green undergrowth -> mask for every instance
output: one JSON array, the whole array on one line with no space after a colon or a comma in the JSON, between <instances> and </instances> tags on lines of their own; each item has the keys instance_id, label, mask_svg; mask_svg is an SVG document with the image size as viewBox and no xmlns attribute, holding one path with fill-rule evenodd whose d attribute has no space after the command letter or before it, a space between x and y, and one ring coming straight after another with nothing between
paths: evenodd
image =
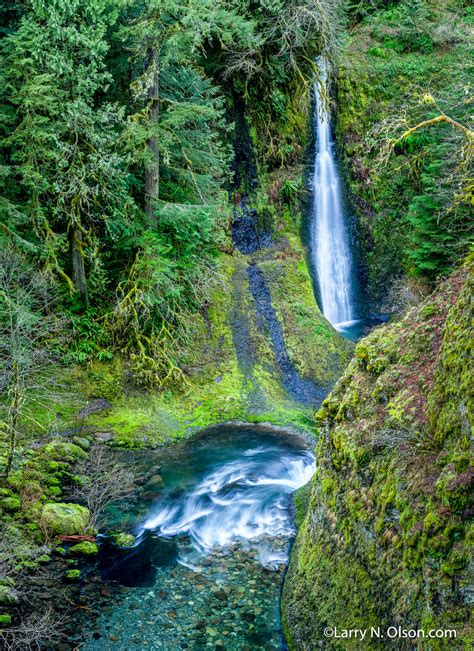
<instances>
[{"instance_id":1,"label":"green undergrowth","mask_svg":"<svg viewBox=\"0 0 474 651\"><path fill-rule=\"evenodd\" d=\"M472 555L472 499L473 459L470 441L474 397L469 378L472 357L471 320L472 273L466 268L453 274L433 295L395 324L379 327L356 345L356 355L316 415L321 433L317 447L316 471L309 507L297 536L283 595L284 626L291 650L324 643L324 648L355 648L339 640L324 640L323 629L328 626L347 629L396 626L417 629L455 628L457 648L466 648L472 632L469 627L469 562ZM439 639L431 641L430 649L449 648L453 640ZM363 648L372 649L387 648L387 642L370 639ZM399 648L410 648L411 643L398 638Z\"/></svg>"},{"instance_id":2,"label":"green undergrowth","mask_svg":"<svg viewBox=\"0 0 474 651\"><path fill-rule=\"evenodd\" d=\"M469 203L472 192L465 180L469 175L469 158L465 134L450 125L442 124L418 130L390 151L389 142L399 137L408 129L443 112L469 128L470 96L470 42L473 14L468 4L455 0L403 0L385 4L349 29L340 57L336 82L336 132L351 197L359 217L363 259L367 267L368 293L375 306L385 305L390 309L387 291L395 279L404 274L434 281L437 276L446 274L467 252L470 233Z\"/></svg>"}]
</instances>

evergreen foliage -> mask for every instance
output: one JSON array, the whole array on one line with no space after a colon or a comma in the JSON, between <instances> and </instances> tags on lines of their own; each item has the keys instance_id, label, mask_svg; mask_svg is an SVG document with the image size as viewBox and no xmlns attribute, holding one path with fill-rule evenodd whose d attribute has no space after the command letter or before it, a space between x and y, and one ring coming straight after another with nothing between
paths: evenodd
<instances>
[{"instance_id":1,"label":"evergreen foliage","mask_svg":"<svg viewBox=\"0 0 474 651\"><path fill-rule=\"evenodd\" d=\"M58 314L65 314L73 334L62 352L65 363L110 359L119 350L132 358L135 379L148 385L184 380L182 352L194 314L205 306L219 278L219 251L229 249L228 188L244 189L248 180L232 174L235 138L245 131L251 141L260 176L301 159L316 57L322 52L332 56L337 50L342 5L352 23L362 21L381 44L370 51L377 68L370 83L378 101L391 102L397 76L433 75L428 59L441 47L464 51L459 19L467 10L452 2L448 32L438 29L439 12L423 0L336 3L328 0L120 0L27 0L21 5L6 3L0 15L1 42L0 113L0 244L46 274L59 291ZM394 155L383 171L375 165L377 143L364 141L364 153L378 193L374 199L358 181L352 187L381 214L363 234L370 242L364 255L374 274L394 276L401 267L432 277L449 270L457 258L463 255L469 222L465 193L466 164L461 171L455 151L463 151L462 135L443 125L413 134L394 148ZM443 109L462 119L462 75L455 75L454 89L438 97ZM369 134L371 124L342 125L347 137L362 127ZM435 114L436 107L411 112L412 121ZM371 108L369 121L383 123L383 108ZM290 204L295 190L286 182L280 191ZM403 114L405 104L400 100L393 114ZM349 105L341 85L340 103ZM404 166L411 166L409 183L405 177ZM425 58L420 64L411 59L422 53ZM358 96L349 100L357 113ZM394 22L397 34L384 30ZM407 228L392 228L401 219ZM398 203L403 192L402 217Z\"/></svg>"}]
</instances>

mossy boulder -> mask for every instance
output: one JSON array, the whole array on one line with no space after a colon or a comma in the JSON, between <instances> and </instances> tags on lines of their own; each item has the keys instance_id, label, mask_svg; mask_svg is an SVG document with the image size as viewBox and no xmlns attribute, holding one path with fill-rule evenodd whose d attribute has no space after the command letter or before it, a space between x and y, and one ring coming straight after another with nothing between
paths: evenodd
<instances>
[{"instance_id":1,"label":"mossy boulder","mask_svg":"<svg viewBox=\"0 0 474 651\"><path fill-rule=\"evenodd\" d=\"M129 533L121 532L111 534L111 539L114 543L116 545L120 547L130 547L134 545L136 540L135 536Z\"/></svg>"},{"instance_id":2,"label":"mossy boulder","mask_svg":"<svg viewBox=\"0 0 474 651\"><path fill-rule=\"evenodd\" d=\"M64 462L72 462L81 459L86 459L88 456L87 452L77 445L70 442L60 440L58 441L53 441L44 446L43 450L43 454L53 461Z\"/></svg>"},{"instance_id":3,"label":"mossy boulder","mask_svg":"<svg viewBox=\"0 0 474 651\"><path fill-rule=\"evenodd\" d=\"M73 439L73 444L81 448L85 451L87 451L91 448L91 444L90 440L84 437L74 436Z\"/></svg>"},{"instance_id":4,"label":"mossy boulder","mask_svg":"<svg viewBox=\"0 0 474 651\"><path fill-rule=\"evenodd\" d=\"M69 548L69 553L73 555L82 556L92 556L98 554L98 548L97 544L90 541L84 541Z\"/></svg>"},{"instance_id":5,"label":"mossy boulder","mask_svg":"<svg viewBox=\"0 0 474 651\"><path fill-rule=\"evenodd\" d=\"M19 594L15 588L11 586L5 585L0 585L0 605L5 606L12 606L16 605L20 602L20 598Z\"/></svg>"},{"instance_id":6,"label":"mossy boulder","mask_svg":"<svg viewBox=\"0 0 474 651\"><path fill-rule=\"evenodd\" d=\"M81 571L78 569L70 569L65 575L66 580L69 582L75 582L79 580L81 575Z\"/></svg>"},{"instance_id":7,"label":"mossy boulder","mask_svg":"<svg viewBox=\"0 0 474 651\"><path fill-rule=\"evenodd\" d=\"M10 497L6 497L1 500L0 504L3 509L4 510L10 513L13 513L19 511L21 505L20 498L16 496L12 496Z\"/></svg>"},{"instance_id":8,"label":"mossy boulder","mask_svg":"<svg viewBox=\"0 0 474 651\"><path fill-rule=\"evenodd\" d=\"M60 535L72 535L84 533L88 528L90 514L87 508L77 504L60 503L50 502L43 506L41 517L42 521L53 534Z\"/></svg>"}]
</instances>

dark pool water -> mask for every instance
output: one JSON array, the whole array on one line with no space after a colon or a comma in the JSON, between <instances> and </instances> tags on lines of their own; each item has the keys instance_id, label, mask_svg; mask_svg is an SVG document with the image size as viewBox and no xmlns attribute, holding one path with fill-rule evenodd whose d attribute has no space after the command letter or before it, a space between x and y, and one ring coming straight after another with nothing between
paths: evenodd
<instances>
[{"instance_id":1,"label":"dark pool water","mask_svg":"<svg viewBox=\"0 0 474 651\"><path fill-rule=\"evenodd\" d=\"M367 335L375 327L388 321L388 316L384 315L373 316L362 319L358 319L338 324L334 326L338 332L351 341L356 342Z\"/></svg>"},{"instance_id":2,"label":"dark pool water","mask_svg":"<svg viewBox=\"0 0 474 651\"><path fill-rule=\"evenodd\" d=\"M137 545L132 549L118 550L104 540L100 557L103 579L115 581L117 595L85 636L83 648L89 650L146 648L153 649L212 649L243 650L284 648L280 627L279 600L282 579L294 530L291 515L291 493L309 481L313 472L314 458L305 441L293 435L254 429L250 427L217 427L190 442L162 452L151 452L134 463L146 480L137 499L114 514L116 520L128 519L129 529L137 535Z\"/></svg>"}]
</instances>

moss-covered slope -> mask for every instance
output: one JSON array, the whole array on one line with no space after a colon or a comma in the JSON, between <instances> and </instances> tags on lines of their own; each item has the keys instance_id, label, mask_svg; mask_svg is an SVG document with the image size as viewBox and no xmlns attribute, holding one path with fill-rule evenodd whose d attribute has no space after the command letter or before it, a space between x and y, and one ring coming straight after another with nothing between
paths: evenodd
<instances>
[{"instance_id":1,"label":"moss-covered slope","mask_svg":"<svg viewBox=\"0 0 474 651\"><path fill-rule=\"evenodd\" d=\"M249 257L237 253L221 257L220 278L209 305L195 320L186 358L186 382L180 387L162 392L142 393L127 387L125 370L119 381L121 388L116 395L107 396L107 387L116 385L117 368L111 368L111 378L102 364L80 376L88 400L107 397L113 403L110 410L91 415L83 424L112 433L114 445L129 447L153 446L183 436L197 429L228 420L263 421L306 429L312 427L312 408L293 401L282 387L278 364L270 339L249 288L246 270L250 261ZM296 237L282 233L272 246L259 252L254 261L262 271L271 296L271 302L282 328L287 352L300 375L327 390L333 385L350 359L352 345L341 337L324 318L316 305L302 247Z\"/></svg>"},{"instance_id":2,"label":"moss-covered slope","mask_svg":"<svg viewBox=\"0 0 474 651\"><path fill-rule=\"evenodd\" d=\"M469 444L473 395L469 377L471 365L472 275L465 269L452 275L430 298L393 325L382 326L357 345L355 357L318 414L321 434L317 450L317 468L309 508L297 536L283 593L283 621L290 649L317 648L321 640L325 648L385 648L390 642L373 639L361 643L323 638L325 626L352 629L400 625L406 629L456 628L455 648L468 648L469 591L467 577L472 541L472 530L469 518L472 459ZM431 640L429 649L447 648L454 640ZM395 639L396 648L413 648L413 640Z\"/></svg>"}]
</instances>

